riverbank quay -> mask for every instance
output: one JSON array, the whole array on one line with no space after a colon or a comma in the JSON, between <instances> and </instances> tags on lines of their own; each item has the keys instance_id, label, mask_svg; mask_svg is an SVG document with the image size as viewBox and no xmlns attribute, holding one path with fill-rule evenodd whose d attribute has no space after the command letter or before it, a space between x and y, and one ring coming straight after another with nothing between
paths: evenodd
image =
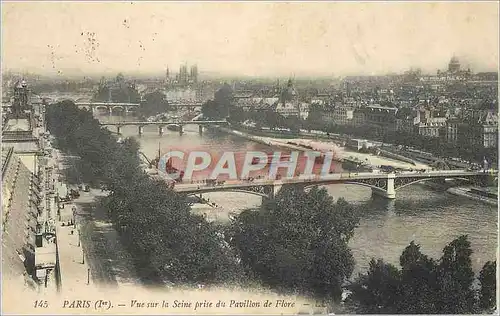
<instances>
[{"instance_id":1,"label":"riverbank quay","mask_svg":"<svg viewBox=\"0 0 500 316\"><path fill-rule=\"evenodd\" d=\"M429 153L425 153L412 148L407 148L403 149L404 146L398 146L391 144L369 139L360 139L351 135L331 133L315 130L307 130L303 129L293 132L288 130L278 129L274 130L267 128L259 128L242 125L233 125L232 128L237 130L257 136L285 139L291 139L296 138L307 139L324 140L330 143L332 142L342 147L353 149L359 149L364 146L367 148L376 148L377 155L399 161L403 161L415 165L418 169L423 165L431 165L436 163L445 161L450 166L460 169L467 169L474 165L479 166L472 162L468 162L457 158L445 157L439 157Z\"/></svg>"},{"instance_id":2,"label":"riverbank quay","mask_svg":"<svg viewBox=\"0 0 500 316\"><path fill-rule=\"evenodd\" d=\"M493 198L494 194L490 197L489 196L481 195L480 192L492 191L499 188L486 188L488 189L467 186L469 187L454 187L447 190L448 193L459 196L466 197L472 200L481 202L490 205L494 206L498 206L498 193L496 198L497 199Z\"/></svg>"},{"instance_id":3,"label":"riverbank quay","mask_svg":"<svg viewBox=\"0 0 500 316\"><path fill-rule=\"evenodd\" d=\"M334 151L334 160L341 161L346 158L355 158L368 164L374 166L389 165L397 168L408 169L429 169L429 166L425 164L405 161L401 161L370 154L351 151L346 148L339 145L334 142L329 142L320 140L299 138L289 138L283 139L259 136L254 135L248 132L226 127L218 126L217 129L226 133L244 138L258 143L289 150L294 150L303 151L312 150L325 152L330 151Z\"/></svg>"},{"instance_id":4,"label":"riverbank quay","mask_svg":"<svg viewBox=\"0 0 500 316\"><path fill-rule=\"evenodd\" d=\"M307 149L302 147L285 143L274 141L274 139L269 137L257 136L250 133L237 130L237 129L220 126L216 126L217 130L236 136L258 143L270 146L279 147L285 149L289 149L298 150L302 151Z\"/></svg>"}]
</instances>

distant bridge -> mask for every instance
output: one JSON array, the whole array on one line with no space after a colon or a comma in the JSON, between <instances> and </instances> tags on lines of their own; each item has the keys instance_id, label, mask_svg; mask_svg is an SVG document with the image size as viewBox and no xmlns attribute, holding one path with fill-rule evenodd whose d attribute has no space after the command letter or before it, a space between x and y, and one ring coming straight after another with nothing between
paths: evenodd
<instances>
[{"instance_id":1,"label":"distant bridge","mask_svg":"<svg viewBox=\"0 0 500 316\"><path fill-rule=\"evenodd\" d=\"M189 195L223 191L240 192L262 196L264 198L273 198L283 185L298 185L302 186L306 189L319 185L340 184L352 184L359 185L371 188L373 193L389 199L395 199L397 190L416 183L432 180L460 179L475 183L484 184L498 179L498 170L487 171L446 170L446 171L407 172L397 173L336 173L323 176L304 178L297 177L292 179L274 180L267 179L241 180L226 181L222 184L216 185L204 182L198 183L192 183L182 182L175 185L174 190L181 193L185 193Z\"/></svg>"},{"instance_id":2,"label":"distant bridge","mask_svg":"<svg viewBox=\"0 0 500 316\"><path fill-rule=\"evenodd\" d=\"M51 103L55 103L66 100L70 100L76 103L77 102L89 102L92 98L92 94L90 93L62 93L58 92L60 93L43 93L38 96L50 104Z\"/></svg>"},{"instance_id":3,"label":"distant bridge","mask_svg":"<svg viewBox=\"0 0 500 316\"><path fill-rule=\"evenodd\" d=\"M137 126L139 135L142 135L144 131L144 126L149 126L153 125L158 127L158 131L159 135L163 135L165 127L171 126L175 126L182 135L183 131L183 126L188 125L199 125L199 132L202 133L204 125L224 125L229 123L223 119L218 121L187 121L157 122L144 121L124 122L113 123L101 122L100 125L103 126L116 126L116 133L121 135L121 128L124 126Z\"/></svg>"},{"instance_id":4,"label":"distant bridge","mask_svg":"<svg viewBox=\"0 0 500 316\"><path fill-rule=\"evenodd\" d=\"M121 110L119 111L127 113L132 110L135 111L140 105L140 103L126 103L104 102L77 102L76 105L80 108L85 108L93 113L98 110L104 110L112 115L114 111Z\"/></svg>"},{"instance_id":5,"label":"distant bridge","mask_svg":"<svg viewBox=\"0 0 500 316\"><path fill-rule=\"evenodd\" d=\"M131 111L135 111L135 110L142 105L139 103L128 103L106 102L76 102L76 105L80 108L85 108L94 113L97 110L103 110L107 112L111 115L113 114L113 111L117 111L119 110L123 112L127 113ZM192 109L201 108L202 103L196 102L169 102L169 106L170 105L177 107L187 107L188 109Z\"/></svg>"}]
</instances>

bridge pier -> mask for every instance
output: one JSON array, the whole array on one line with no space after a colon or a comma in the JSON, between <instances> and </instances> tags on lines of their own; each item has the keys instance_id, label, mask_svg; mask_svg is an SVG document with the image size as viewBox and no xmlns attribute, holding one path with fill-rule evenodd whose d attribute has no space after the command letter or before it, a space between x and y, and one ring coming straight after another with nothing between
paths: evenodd
<instances>
[{"instance_id":1,"label":"bridge pier","mask_svg":"<svg viewBox=\"0 0 500 316\"><path fill-rule=\"evenodd\" d=\"M158 132L160 136L162 136L164 132L163 126L158 126Z\"/></svg>"},{"instance_id":2,"label":"bridge pier","mask_svg":"<svg viewBox=\"0 0 500 316\"><path fill-rule=\"evenodd\" d=\"M267 189L264 189L264 193L265 192L267 196L262 196L261 200L261 204L262 204L267 200L269 200L274 199L280 190L282 186L281 184L276 184L278 185L272 185L271 187L267 187Z\"/></svg>"},{"instance_id":3,"label":"bridge pier","mask_svg":"<svg viewBox=\"0 0 500 316\"><path fill-rule=\"evenodd\" d=\"M183 133L183 125L179 125L179 134L182 135Z\"/></svg>"},{"instance_id":4,"label":"bridge pier","mask_svg":"<svg viewBox=\"0 0 500 316\"><path fill-rule=\"evenodd\" d=\"M112 108L110 106L109 111L109 116L112 116L113 114Z\"/></svg>"},{"instance_id":5,"label":"bridge pier","mask_svg":"<svg viewBox=\"0 0 500 316\"><path fill-rule=\"evenodd\" d=\"M372 188L372 195L376 195L387 199L395 199L396 197L396 193L394 184L395 174L393 173L387 175L387 187L386 189L380 188Z\"/></svg>"},{"instance_id":6,"label":"bridge pier","mask_svg":"<svg viewBox=\"0 0 500 316\"><path fill-rule=\"evenodd\" d=\"M140 125L138 127L138 134L141 136L143 133L144 126Z\"/></svg>"},{"instance_id":7,"label":"bridge pier","mask_svg":"<svg viewBox=\"0 0 500 316\"><path fill-rule=\"evenodd\" d=\"M373 195L387 199L392 200L396 198L395 193L389 194L387 190L381 189L372 188L372 195Z\"/></svg>"},{"instance_id":8,"label":"bridge pier","mask_svg":"<svg viewBox=\"0 0 500 316\"><path fill-rule=\"evenodd\" d=\"M203 126L202 125L198 125L199 129L199 134L202 135L203 131Z\"/></svg>"},{"instance_id":9,"label":"bridge pier","mask_svg":"<svg viewBox=\"0 0 500 316\"><path fill-rule=\"evenodd\" d=\"M121 135L121 130L122 126L121 125L117 125L117 134Z\"/></svg>"}]
</instances>

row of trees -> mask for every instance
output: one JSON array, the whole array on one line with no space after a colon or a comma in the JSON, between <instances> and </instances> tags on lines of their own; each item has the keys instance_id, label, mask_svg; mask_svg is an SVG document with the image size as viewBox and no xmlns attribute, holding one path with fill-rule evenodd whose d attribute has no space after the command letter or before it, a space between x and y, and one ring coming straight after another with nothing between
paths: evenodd
<instances>
[{"instance_id":1,"label":"row of trees","mask_svg":"<svg viewBox=\"0 0 500 316\"><path fill-rule=\"evenodd\" d=\"M226 247L223 239L216 227L204 220L201 216L193 215L185 198L169 189L161 182L151 179L141 170L138 156L139 144L132 139L127 139L120 145L107 129L102 129L90 113L78 109L71 101L49 106L47 113L47 121L50 132L56 136L58 147L62 150L81 157L82 164L79 169L82 177L92 183L105 186L111 193L101 202L100 207L105 207L111 220L121 235L123 242L134 256L138 272L144 281L157 282L166 280L177 283L206 283L230 281L236 279L241 280L240 268L230 248Z\"/></svg>"},{"instance_id":2,"label":"row of trees","mask_svg":"<svg viewBox=\"0 0 500 316\"><path fill-rule=\"evenodd\" d=\"M358 313L381 314L462 314L492 312L496 307L496 262L487 262L482 269L476 281L470 259L472 252L467 236L463 235L454 240L444 248L442 257L438 260L431 259L420 251L420 246L412 242L403 252L400 258L400 269L379 259L371 261L369 271L365 274L360 276L351 286L352 294L349 298L348 304Z\"/></svg>"}]
</instances>

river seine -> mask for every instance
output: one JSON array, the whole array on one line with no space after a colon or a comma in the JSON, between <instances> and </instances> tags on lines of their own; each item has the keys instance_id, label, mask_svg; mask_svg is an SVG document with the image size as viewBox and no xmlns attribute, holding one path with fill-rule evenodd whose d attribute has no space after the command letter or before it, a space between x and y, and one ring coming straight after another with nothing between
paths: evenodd
<instances>
[{"instance_id":1,"label":"river seine","mask_svg":"<svg viewBox=\"0 0 500 316\"><path fill-rule=\"evenodd\" d=\"M423 252L434 258L439 258L445 245L460 235L468 234L474 252L472 257L474 270L479 271L487 260L496 260L497 238L497 208L492 206L450 194L444 191L437 191L418 184L414 184L398 190L396 200L391 201L372 197L370 188L354 185L330 185L326 187L330 195L336 198L343 197L362 211L362 218L350 243L356 262L353 278L359 272L365 272L372 257L379 258L399 266L399 257L404 248L413 240L420 245ZM251 150L269 150L269 147L227 134L206 129L201 136L196 125L184 126L184 135L166 129L163 136L159 136L157 126L145 126L143 135L139 138L137 126L122 126L123 137L133 136L139 140L143 152L149 157L154 158L157 154L159 145L163 152L172 148L185 148L241 152ZM218 206L210 207L206 205L194 205L194 211L205 213L209 218L221 221L227 220L227 213L254 207L261 203L261 197L242 193L223 192L203 195ZM100 116L99 120L104 121L119 119ZM114 131L114 127L109 128Z\"/></svg>"}]
</instances>

